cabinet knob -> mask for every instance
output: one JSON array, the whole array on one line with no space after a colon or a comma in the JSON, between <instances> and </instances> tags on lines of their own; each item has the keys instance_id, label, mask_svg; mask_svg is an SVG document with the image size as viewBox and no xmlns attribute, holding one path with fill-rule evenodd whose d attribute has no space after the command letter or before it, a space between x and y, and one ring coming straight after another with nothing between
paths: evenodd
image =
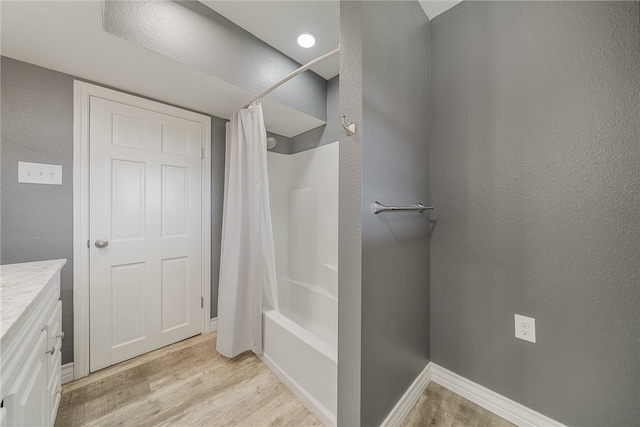
<instances>
[{"instance_id":1,"label":"cabinet knob","mask_svg":"<svg viewBox=\"0 0 640 427\"><path fill-rule=\"evenodd\" d=\"M55 352L55 347L51 347L48 351L45 352L45 354L49 354L53 355Z\"/></svg>"}]
</instances>

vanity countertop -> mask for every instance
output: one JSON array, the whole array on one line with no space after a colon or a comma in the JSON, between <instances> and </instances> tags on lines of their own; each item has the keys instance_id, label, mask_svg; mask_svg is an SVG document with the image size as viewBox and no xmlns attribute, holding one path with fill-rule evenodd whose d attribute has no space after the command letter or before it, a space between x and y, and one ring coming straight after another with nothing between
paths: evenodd
<instances>
[{"instance_id":1,"label":"vanity countertop","mask_svg":"<svg viewBox=\"0 0 640 427\"><path fill-rule=\"evenodd\" d=\"M0 343L4 343L5 339L13 327L28 313L51 279L66 263L66 259L43 261L4 265L0 265Z\"/></svg>"}]
</instances>

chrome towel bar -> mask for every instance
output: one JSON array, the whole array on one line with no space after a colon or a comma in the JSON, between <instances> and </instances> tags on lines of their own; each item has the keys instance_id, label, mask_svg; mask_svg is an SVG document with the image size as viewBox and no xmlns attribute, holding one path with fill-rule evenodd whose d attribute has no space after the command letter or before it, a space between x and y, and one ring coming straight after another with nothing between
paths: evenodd
<instances>
[{"instance_id":1,"label":"chrome towel bar","mask_svg":"<svg viewBox=\"0 0 640 427\"><path fill-rule=\"evenodd\" d=\"M384 211L415 211L422 212L426 210L433 210L433 207L428 207L420 203L418 205L406 206L387 206L383 205L376 201L372 204L373 208L374 214L377 214Z\"/></svg>"}]
</instances>

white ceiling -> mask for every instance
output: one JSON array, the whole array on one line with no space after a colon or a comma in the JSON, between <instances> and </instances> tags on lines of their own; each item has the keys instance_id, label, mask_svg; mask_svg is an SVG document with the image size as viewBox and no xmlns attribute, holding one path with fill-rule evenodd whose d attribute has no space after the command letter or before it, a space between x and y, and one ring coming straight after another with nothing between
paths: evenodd
<instances>
[{"instance_id":1,"label":"white ceiling","mask_svg":"<svg viewBox=\"0 0 640 427\"><path fill-rule=\"evenodd\" d=\"M319 1L315 0L280 1L267 0L235 1L199 0L204 4L281 52L303 65L324 54L336 49L339 45L339 34L340 6L338 1L332 0ZM313 71L326 79L330 79L339 73L339 57L335 56L312 68ZM317 37L316 45L308 49L300 47L297 43L297 36L303 32L311 32Z\"/></svg>"},{"instance_id":2,"label":"white ceiling","mask_svg":"<svg viewBox=\"0 0 640 427\"><path fill-rule=\"evenodd\" d=\"M204 113L225 118L253 98L254 93L104 32L102 26L102 3L98 1L0 1L1 15L1 54L16 59ZM334 0L260 1L224 1L202 0L202 2L298 62L303 64L337 47L339 43L339 2ZM263 102L266 124L270 131L287 136L293 136L324 124L320 120L265 98ZM459 2L457 1L419 1L430 19ZM339 68L338 58L334 57L313 70L327 79L337 75ZM318 37L318 44L312 49L299 48L296 43L298 32L310 31Z\"/></svg>"},{"instance_id":3,"label":"white ceiling","mask_svg":"<svg viewBox=\"0 0 640 427\"><path fill-rule=\"evenodd\" d=\"M340 5L337 0L240 0L230 1L208 0L199 1L273 47L301 64L305 64L318 57L339 47ZM430 20L462 1L419 0L420 5ZM330 79L339 73L339 57L334 57L312 68L313 71L326 79ZM317 44L308 50L297 45L297 36L303 32L310 32L317 36Z\"/></svg>"},{"instance_id":4,"label":"white ceiling","mask_svg":"<svg viewBox=\"0 0 640 427\"><path fill-rule=\"evenodd\" d=\"M102 29L102 3L98 1L0 1L1 13L1 55L151 98L164 102L223 118L227 118L253 98L255 94L210 75L107 33ZM264 98L262 103L268 130L289 137L322 125L323 121Z\"/></svg>"}]
</instances>

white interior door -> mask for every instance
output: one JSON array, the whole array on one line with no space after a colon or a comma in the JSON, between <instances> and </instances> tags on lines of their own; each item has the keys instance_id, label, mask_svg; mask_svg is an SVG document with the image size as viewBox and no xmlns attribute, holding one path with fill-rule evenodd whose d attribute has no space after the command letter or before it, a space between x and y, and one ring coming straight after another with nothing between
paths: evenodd
<instances>
[{"instance_id":1,"label":"white interior door","mask_svg":"<svg viewBox=\"0 0 640 427\"><path fill-rule=\"evenodd\" d=\"M200 333L202 329L202 154L202 123L91 96L90 103L89 149L90 169L89 200L90 222L89 226L90 276L89 294L90 316L89 334L90 346L89 368L91 372Z\"/></svg>"}]
</instances>

